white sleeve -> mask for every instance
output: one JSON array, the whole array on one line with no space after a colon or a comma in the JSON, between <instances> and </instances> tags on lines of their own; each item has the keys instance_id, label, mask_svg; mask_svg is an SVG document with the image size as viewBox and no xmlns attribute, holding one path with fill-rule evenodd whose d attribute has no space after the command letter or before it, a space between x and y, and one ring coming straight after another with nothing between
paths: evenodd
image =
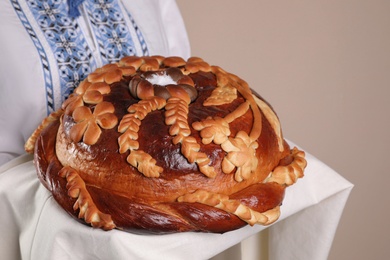
<instances>
[{"instance_id":1,"label":"white sleeve","mask_svg":"<svg viewBox=\"0 0 390 260\"><path fill-rule=\"evenodd\" d=\"M167 37L169 49L170 56L180 56L186 59L190 57L190 45L184 22L179 9L175 1L160 0L162 6L161 7L163 22L165 29Z\"/></svg>"},{"instance_id":2,"label":"white sleeve","mask_svg":"<svg viewBox=\"0 0 390 260\"><path fill-rule=\"evenodd\" d=\"M34 45L14 10L10 1L0 1L0 32L2 36L0 40L0 127L0 165L24 153L24 142L39 124L46 113L45 86L42 67L38 54Z\"/></svg>"},{"instance_id":3,"label":"white sleeve","mask_svg":"<svg viewBox=\"0 0 390 260\"><path fill-rule=\"evenodd\" d=\"M147 44L150 55L175 56L180 56L186 59L190 56L190 46L184 22L178 7L174 0L123 0L123 4L125 7L133 17L140 29Z\"/></svg>"}]
</instances>

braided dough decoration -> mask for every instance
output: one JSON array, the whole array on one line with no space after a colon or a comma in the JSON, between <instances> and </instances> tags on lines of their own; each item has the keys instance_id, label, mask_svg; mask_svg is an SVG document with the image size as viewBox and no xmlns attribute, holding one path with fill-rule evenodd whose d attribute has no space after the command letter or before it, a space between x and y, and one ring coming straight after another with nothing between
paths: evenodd
<instances>
[{"instance_id":1,"label":"braided dough decoration","mask_svg":"<svg viewBox=\"0 0 390 260\"><path fill-rule=\"evenodd\" d=\"M279 120L272 108L266 102L250 89L245 81L217 66L212 66L197 56L186 60L179 57L152 56L148 57L124 57L118 63L105 65L89 75L63 104L61 109L47 117L33 134L26 144L26 150L35 154L35 162L40 180L53 194L58 203L71 215L89 225L106 230L115 228L133 232L165 233L191 231L214 232L222 233L239 228L247 224L269 225L278 219L285 188L301 178L306 164L304 153L296 148L291 150L283 138Z\"/></svg>"},{"instance_id":2,"label":"braided dough decoration","mask_svg":"<svg viewBox=\"0 0 390 260\"><path fill-rule=\"evenodd\" d=\"M75 210L79 209L79 213L78 217L85 219L86 223L90 223L94 227L101 228L105 230L110 230L116 227L112 220L110 215L105 214L98 210L89 193L82 178L78 174L75 170L69 167L63 167L59 173L60 177L66 178L67 181L68 195L73 198L77 199L73 207L74 211Z\"/></svg>"}]
</instances>

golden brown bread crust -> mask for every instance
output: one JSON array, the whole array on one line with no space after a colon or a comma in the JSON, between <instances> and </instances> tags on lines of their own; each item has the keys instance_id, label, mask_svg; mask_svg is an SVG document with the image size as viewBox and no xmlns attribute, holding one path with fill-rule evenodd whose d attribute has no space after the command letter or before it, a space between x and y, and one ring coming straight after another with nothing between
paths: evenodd
<instances>
[{"instance_id":1,"label":"golden brown bread crust","mask_svg":"<svg viewBox=\"0 0 390 260\"><path fill-rule=\"evenodd\" d=\"M191 58L186 61L178 57L125 57L119 63L107 65L90 74L64 103L62 109L44 121L28 142L28 148L35 142L35 162L40 180L51 192L60 205L76 218L93 226L108 230L114 228L135 232L161 233L191 231L224 232L239 228L247 224L272 224L279 216L279 208L283 199L285 187L292 184L302 176L306 163L303 153L295 148L291 150L283 138L278 118L268 103L252 91L242 79L215 66L211 66L199 58Z\"/></svg>"}]
</instances>

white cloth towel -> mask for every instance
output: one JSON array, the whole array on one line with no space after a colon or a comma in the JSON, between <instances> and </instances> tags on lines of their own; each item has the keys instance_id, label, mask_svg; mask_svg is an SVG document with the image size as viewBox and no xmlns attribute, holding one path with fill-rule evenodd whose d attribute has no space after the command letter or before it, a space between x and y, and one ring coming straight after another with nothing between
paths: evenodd
<instances>
[{"instance_id":1,"label":"white cloth towel","mask_svg":"<svg viewBox=\"0 0 390 260\"><path fill-rule=\"evenodd\" d=\"M86 226L73 219L59 207L51 195L39 182L30 156L22 156L0 167L0 259L171 259L208 259L260 232L267 228L260 226L247 226L240 229L222 234L194 233L184 233L165 235L138 235L115 230L107 232ZM314 260L327 258L342 211L353 185L320 161L311 155L307 154L308 166L305 173L305 177L287 189L280 219L268 229L269 237L264 243L268 244L268 250L261 247L249 247L242 243L240 255L242 259L255 259L262 254L267 254L270 259L287 259Z\"/></svg>"}]
</instances>

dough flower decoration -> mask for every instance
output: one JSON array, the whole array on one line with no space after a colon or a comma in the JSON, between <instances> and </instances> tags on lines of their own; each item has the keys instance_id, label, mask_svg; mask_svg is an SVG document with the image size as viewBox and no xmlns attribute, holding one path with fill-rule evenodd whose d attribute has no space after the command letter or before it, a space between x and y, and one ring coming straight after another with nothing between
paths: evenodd
<instances>
[{"instance_id":1,"label":"dough flower decoration","mask_svg":"<svg viewBox=\"0 0 390 260\"><path fill-rule=\"evenodd\" d=\"M193 122L192 126L195 130L200 131L200 135L202 138L202 144L210 144L212 141L216 144L221 144L228 140L231 133L229 123L231 123L236 119L244 115L248 110L250 106L248 102L244 102L235 110L223 118L217 117L211 118L213 117L208 117L205 119L198 122Z\"/></svg>"},{"instance_id":2,"label":"dough flower decoration","mask_svg":"<svg viewBox=\"0 0 390 260\"><path fill-rule=\"evenodd\" d=\"M258 162L256 155L256 150L258 146L258 143L250 138L247 133L243 131L239 131L235 137L236 138L229 138L228 140L221 144L222 149L228 153L222 162L222 169L224 173L229 173L236 169L235 175L234 177L237 182L240 182L244 180L249 178L251 173L256 170Z\"/></svg>"},{"instance_id":3,"label":"dough flower decoration","mask_svg":"<svg viewBox=\"0 0 390 260\"><path fill-rule=\"evenodd\" d=\"M93 113L89 107L83 106L77 107L74 111L72 115L76 124L71 128L69 133L71 138L74 142L78 142L82 140L85 144L90 145L95 144L98 140L102 132L100 128L107 129L111 129L117 125L118 120L114 113L115 109L113 105L109 102L103 101L95 106Z\"/></svg>"},{"instance_id":4,"label":"dough flower decoration","mask_svg":"<svg viewBox=\"0 0 390 260\"><path fill-rule=\"evenodd\" d=\"M108 94L112 91L108 84L104 82L100 82L92 83L84 79L80 84L75 90L73 94L63 103L62 108L65 112L68 115L72 114L75 109L84 105L84 103L91 104L97 104L103 101L103 95Z\"/></svg>"},{"instance_id":5,"label":"dough flower decoration","mask_svg":"<svg viewBox=\"0 0 390 260\"><path fill-rule=\"evenodd\" d=\"M122 65L123 66L118 66L118 64L108 64L99 69L92 73L83 81L80 84L75 90L73 94L63 103L62 108L67 115L71 115L76 108L84 105L84 103L91 104L97 104L103 101L103 96L111 92L110 84L121 80L123 76L128 76L133 74L136 72L134 67Z\"/></svg>"},{"instance_id":6,"label":"dough flower decoration","mask_svg":"<svg viewBox=\"0 0 390 260\"><path fill-rule=\"evenodd\" d=\"M135 73L136 71L134 67L130 66L119 66L118 64L114 63L112 64L107 64L100 68L96 69L96 71L88 75L87 80L88 78L88 81L93 83L98 82L104 82L108 84L111 84L115 82L119 82L122 78L122 76L129 76Z\"/></svg>"},{"instance_id":7,"label":"dough flower decoration","mask_svg":"<svg viewBox=\"0 0 390 260\"><path fill-rule=\"evenodd\" d=\"M71 115L74 111L75 109L79 107L84 106L84 102L82 96L72 93L62 104L62 109L66 115Z\"/></svg>"},{"instance_id":8,"label":"dough flower decoration","mask_svg":"<svg viewBox=\"0 0 390 260\"><path fill-rule=\"evenodd\" d=\"M195 130L200 131L200 134L202 138L202 143L205 144L210 144L212 141L216 144L221 144L226 141L227 141L228 137L230 134L229 122L228 122L223 118L217 117L213 118L211 117L207 117L206 119L200 122L194 122L192 125Z\"/></svg>"}]
</instances>

